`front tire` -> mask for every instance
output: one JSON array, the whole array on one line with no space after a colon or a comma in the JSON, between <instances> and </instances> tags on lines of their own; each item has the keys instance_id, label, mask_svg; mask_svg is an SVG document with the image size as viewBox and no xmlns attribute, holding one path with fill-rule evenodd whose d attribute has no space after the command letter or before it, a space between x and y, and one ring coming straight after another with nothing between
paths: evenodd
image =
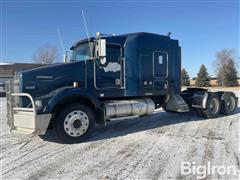
<instances>
[{"instance_id":1,"label":"front tire","mask_svg":"<svg viewBox=\"0 0 240 180\"><path fill-rule=\"evenodd\" d=\"M77 143L81 142L85 140L91 135L95 128L95 116L92 110L87 106L82 104L76 103L72 104L69 104L71 105L64 107L58 115L54 122L54 128L58 137L62 142L67 143Z\"/></svg>"}]
</instances>

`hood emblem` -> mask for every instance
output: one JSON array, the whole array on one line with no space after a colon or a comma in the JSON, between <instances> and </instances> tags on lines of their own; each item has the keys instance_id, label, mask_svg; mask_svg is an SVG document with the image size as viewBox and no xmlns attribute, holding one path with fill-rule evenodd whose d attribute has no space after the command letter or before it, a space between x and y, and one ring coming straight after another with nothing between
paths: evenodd
<instances>
[{"instance_id":1,"label":"hood emblem","mask_svg":"<svg viewBox=\"0 0 240 180\"><path fill-rule=\"evenodd\" d=\"M50 80L54 79L53 78L52 76L36 76L37 79Z\"/></svg>"}]
</instances>

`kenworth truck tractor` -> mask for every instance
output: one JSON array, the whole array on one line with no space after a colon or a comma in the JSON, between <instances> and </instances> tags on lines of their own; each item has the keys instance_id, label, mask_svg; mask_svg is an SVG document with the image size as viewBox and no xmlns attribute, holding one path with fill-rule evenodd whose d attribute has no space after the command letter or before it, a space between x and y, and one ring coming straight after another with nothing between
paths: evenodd
<instances>
[{"instance_id":1,"label":"kenworth truck tractor","mask_svg":"<svg viewBox=\"0 0 240 180\"><path fill-rule=\"evenodd\" d=\"M114 36L97 33L96 37L92 37L79 41L71 47L72 53L71 59L68 63L56 64L38 68L17 72L13 81L7 83L7 93L8 123L12 131L21 133L43 135L51 124L60 140L65 143L72 143L81 142L91 135L95 128L95 124L105 124L109 120L113 120L118 118L149 115L157 108L161 107L166 111L179 113L194 110L200 115L206 118L216 118L221 114L226 115L234 113L238 100L234 93L221 91L215 92L211 92L205 89L197 88L190 88L181 92L181 48L177 40L171 39L170 37L151 33L134 33Z\"/></svg>"}]
</instances>

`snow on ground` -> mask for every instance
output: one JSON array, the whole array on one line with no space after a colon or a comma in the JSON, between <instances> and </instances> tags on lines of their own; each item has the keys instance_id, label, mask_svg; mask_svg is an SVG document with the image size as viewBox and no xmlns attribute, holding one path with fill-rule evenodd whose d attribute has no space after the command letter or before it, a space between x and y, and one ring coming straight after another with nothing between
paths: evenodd
<instances>
[{"instance_id":1,"label":"snow on ground","mask_svg":"<svg viewBox=\"0 0 240 180\"><path fill-rule=\"evenodd\" d=\"M125 120L111 122L105 127L98 127L96 133L86 142L72 145L60 144L53 130L49 130L43 137L27 135L15 134L10 133L6 123L6 102L5 98L0 98L1 112L1 133L0 137L1 145L1 174L3 179L127 179L197 179L196 174L184 175L181 174L181 162L187 161L191 163L193 162L197 165L205 165L209 162L213 165L234 166L237 170L237 174L223 175L218 174L212 175L207 175L205 179L240 179L240 149L239 145L240 131L240 106L234 115L207 120L199 117L192 113L177 114L175 113L169 113L159 110L150 116ZM236 95L240 96L240 91L236 91Z\"/></svg>"}]
</instances>

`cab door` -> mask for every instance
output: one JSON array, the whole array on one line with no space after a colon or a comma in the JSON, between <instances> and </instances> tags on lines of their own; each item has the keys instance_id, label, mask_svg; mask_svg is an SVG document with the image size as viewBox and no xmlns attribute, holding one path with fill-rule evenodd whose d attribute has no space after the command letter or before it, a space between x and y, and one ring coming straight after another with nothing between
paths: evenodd
<instances>
[{"instance_id":1,"label":"cab door","mask_svg":"<svg viewBox=\"0 0 240 180\"><path fill-rule=\"evenodd\" d=\"M153 72L154 78L166 78L168 75L168 59L167 52L161 51L155 51L153 55Z\"/></svg>"},{"instance_id":2,"label":"cab door","mask_svg":"<svg viewBox=\"0 0 240 180\"><path fill-rule=\"evenodd\" d=\"M153 73L154 87L154 91L165 91L168 87L168 80L167 82L168 74L168 53L165 51L154 51L153 54Z\"/></svg>"},{"instance_id":3,"label":"cab door","mask_svg":"<svg viewBox=\"0 0 240 180\"><path fill-rule=\"evenodd\" d=\"M117 44L107 44L106 52L106 56L105 58L100 60L96 60L94 65L95 71L95 77L94 75L95 81L95 87L98 89L113 89L111 88L117 89L121 88L123 83L122 72L123 65L122 60L121 46Z\"/></svg>"}]
</instances>

